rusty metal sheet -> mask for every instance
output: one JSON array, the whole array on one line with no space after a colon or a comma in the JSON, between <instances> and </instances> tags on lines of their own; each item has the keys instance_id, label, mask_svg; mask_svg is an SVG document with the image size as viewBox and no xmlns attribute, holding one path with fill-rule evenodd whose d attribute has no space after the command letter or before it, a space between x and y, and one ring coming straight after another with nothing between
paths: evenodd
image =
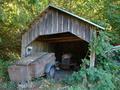
<instances>
[{"instance_id":1,"label":"rusty metal sheet","mask_svg":"<svg viewBox=\"0 0 120 90\"><path fill-rule=\"evenodd\" d=\"M22 82L23 80L23 82L33 79L31 78L36 78L41 76L44 75L45 71L45 69L46 65L51 63L52 64L54 65L55 63L55 58L56 60L55 55L56 54L52 53L44 54L46 53L42 54L42 56L37 57L37 60L36 58L32 58L33 60L29 62L27 62L30 60L28 57L29 60L28 61L24 61L16 64L17 65L13 65L8 68L8 70L9 76L11 81L18 82ZM27 58L25 59L24 60L28 59ZM34 57L36 57L35 55ZM26 63L23 63L24 62Z\"/></svg>"}]
</instances>

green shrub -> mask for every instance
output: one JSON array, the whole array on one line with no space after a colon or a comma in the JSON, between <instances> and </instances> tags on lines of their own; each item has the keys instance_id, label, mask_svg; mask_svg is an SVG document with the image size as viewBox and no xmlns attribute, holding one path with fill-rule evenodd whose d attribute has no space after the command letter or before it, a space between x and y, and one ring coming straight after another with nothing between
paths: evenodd
<instances>
[{"instance_id":1,"label":"green shrub","mask_svg":"<svg viewBox=\"0 0 120 90\"><path fill-rule=\"evenodd\" d=\"M86 87L81 86L77 85L78 86L72 86L68 87L68 90L87 90Z\"/></svg>"},{"instance_id":2,"label":"green shrub","mask_svg":"<svg viewBox=\"0 0 120 90\"><path fill-rule=\"evenodd\" d=\"M93 40L94 41L90 43L90 51L94 51L96 53L96 57L95 68L84 68L88 65L89 65L89 60L84 59L83 66L81 67L85 67L83 68L79 71L72 74L73 75L63 81L66 84L71 86L76 85L81 85L86 88L87 88L87 90L118 90L120 85L119 82L120 84L120 63L119 63L115 61L119 61L120 55L120 47L115 47L111 45L110 46L109 39L106 34L105 32L100 32L98 37ZM73 86L72 88L74 88Z\"/></svg>"},{"instance_id":3,"label":"green shrub","mask_svg":"<svg viewBox=\"0 0 120 90\"><path fill-rule=\"evenodd\" d=\"M1 81L5 81L9 80L8 71L7 72L8 69L8 65L9 67L10 63L9 61L5 61L1 59L0 60L0 79Z\"/></svg>"},{"instance_id":4,"label":"green shrub","mask_svg":"<svg viewBox=\"0 0 120 90\"><path fill-rule=\"evenodd\" d=\"M120 88L120 74L117 74L119 75L114 77L114 81L113 81L115 84L115 90L119 90Z\"/></svg>"},{"instance_id":5,"label":"green shrub","mask_svg":"<svg viewBox=\"0 0 120 90\"><path fill-rule=\"evenodd\" d=\"M13 82L2 82L4 83L0 83L0 90L17 90L17 85Z\"/></svg>"},{"instance_id":6,"label":"green shrub","mask_svg":"<svg viewBox=\"0 0 120 90\"><path fill-rule=\"evenodd\" d=\"M70 85L70 86L74 85L78 85L78 84L83 86L84 87L85 87L89 90L113 90L115 87L114 83L112 82L113 76L111 73L109 73L102 69L93 68L90 68L86 69L82 69L79 71L72 74L72 76L70 76L67 80L66 78L63 82L66 84Z\"/></svg>"}]
</instances>

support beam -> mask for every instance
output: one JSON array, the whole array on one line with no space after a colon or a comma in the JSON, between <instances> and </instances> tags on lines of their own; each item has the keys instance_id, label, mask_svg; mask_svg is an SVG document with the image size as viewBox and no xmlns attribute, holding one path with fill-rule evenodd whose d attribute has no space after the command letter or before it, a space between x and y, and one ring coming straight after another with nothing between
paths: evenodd
<instances>
[{"instance_id":1,"label":"support beam","mask_svg":"<svg viewBox=\"0 0 120 90\"><path fill-rule=\"evenodd\" d=\"M91 41L94 43L92 45L94 46L91 46L90 59L90 67L94 67L95 65L95 52L96 46L95 42L92 41L96 38L97 33L96 35L96 30L93 30L92 34L90 35L92 36ZM93 47L93 48L92 49L92 47Z\"/></svg>"},{"instance_id":2,"label":"support beam","mask_svg":"<svg viewBox=\"0 0 120 90\"><path fill-rule=\"evenodd\" d=\"M94 67L95 65L95 52L94 51L90 53L90 67Z\"/></svg>"},{"instance_id":3,"label":"support beam","mask_svg":"<svg viewBox=\"0 0 120 90\"><path fill-rule=\"evenodd\" d=\"M75 39L69 40L71 39L66 40L68 39L64 39L62 40L57 40L51 41L47 41L45 42L52 43L59 43L70 42L81 41L80 39Z\"/></svg>"},{"instance_id":4,"label":"support beam","mask_svg":"<svg viewBox=\"0 0 120 90\"><path fill-rule=\"evenodd\" d=\"M83 40L75 36L62 36L64 37L61 36L59 37L51 37L53 38L47 37L41 37L36 40L41 41L50 43L63 42L68 42L75 41L79 41Z\"/></svg>"}]
</instances>

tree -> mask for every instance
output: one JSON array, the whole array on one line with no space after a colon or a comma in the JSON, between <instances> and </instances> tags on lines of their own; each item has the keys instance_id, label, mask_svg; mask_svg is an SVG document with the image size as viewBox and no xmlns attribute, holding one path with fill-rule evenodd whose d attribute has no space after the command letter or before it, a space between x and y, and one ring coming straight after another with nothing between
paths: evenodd
<instances>
[{"instance_id":1,"label":"tree","mask_svg":"<svg viewBox=\"0 0 120 90\"><path fill-rule=\"evenodd\" d=\"M7 0L4 0L0 1L0 31L1 29L0 33L0 37L2 40L2 42L0 44L0 58L9 59L10 59L11 56L12 58L17 56L20 55L21 41L21 33L23 33L28 27L30 23L40 12L48 3L47 0L26 0L28 1L24 0L13 0L11 1Z\"/></svg>"}]
</instances>

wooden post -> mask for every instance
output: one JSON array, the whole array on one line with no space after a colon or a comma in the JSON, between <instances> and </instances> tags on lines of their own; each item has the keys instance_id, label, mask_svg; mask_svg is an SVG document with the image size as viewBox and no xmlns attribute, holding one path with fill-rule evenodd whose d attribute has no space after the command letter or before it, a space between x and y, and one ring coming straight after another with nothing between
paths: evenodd
<instances>
[{"instance_id":1,"label":"wooden post","mask_svg":"<svg viewBox=\"0 0 120 90\"><path fill-rule=\"evenodd\" d=\"M96 46L94 45L97 45L93 43L92 45L94 46L90 46L94 48L91 48L90 57L90 67L94 67L95 65L95 50ZM90 30L92 31L91 34L91 41L93 41L96 37L97 33L96 35L96 30Z\"/></svg>"},{"instance_id":2,"label":"wooden post","mask_svg":"<svg viewBox=\"0 0 120 90\"><path fill-rule=\"evenodd\" d=\"M94 67L95 65L95 52L93 51L91 52L90 53L90 67Z\"/></svg>"}]
</instances>

